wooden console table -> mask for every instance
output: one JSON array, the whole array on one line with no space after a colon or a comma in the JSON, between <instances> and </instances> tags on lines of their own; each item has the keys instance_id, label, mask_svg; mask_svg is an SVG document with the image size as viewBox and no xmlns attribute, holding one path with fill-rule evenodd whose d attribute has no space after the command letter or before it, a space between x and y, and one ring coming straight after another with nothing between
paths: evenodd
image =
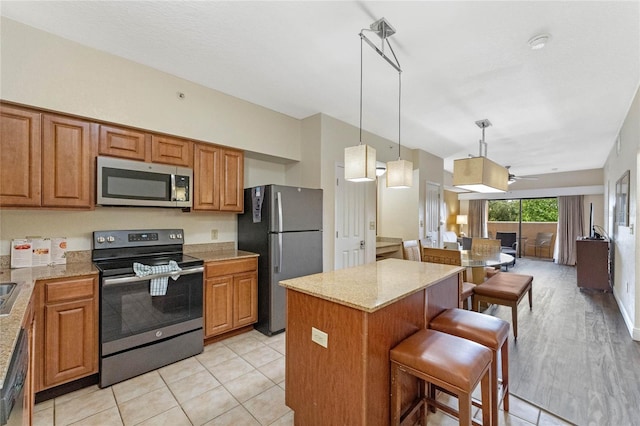
<instances>
[{"instance_id":1,"label":"wooden console table","mask_svg":"<svg viewBox=\"0 0 640 426\"><path fill-rule=\"evenodd\" d=\"M598 240L582 239L576 241L577 282L577 286L583 288L596 289L606 291L611 291L610 276L610 265L609 240Z\"/></svg>"},{"instance_id":2,"label":"wooden console table","mask_svg":"<svg viewBox=\"0 0 640 426\"><path fill-rule=\"evenodd\" d=\"M444 309L458 307L459 287L463 267L393 259L387 259L357 267L307 276L279 282L287 289L286 366L286 403L294 412L294 424L307 426L320 425L389 425L389 391L390 387L389 350L410 335L427 326L429 321ZM403 410L411 404L411 389L417 392L417 381L408 375L405 379L408 397L403 403Z\"/></svg>"}]
</instances>

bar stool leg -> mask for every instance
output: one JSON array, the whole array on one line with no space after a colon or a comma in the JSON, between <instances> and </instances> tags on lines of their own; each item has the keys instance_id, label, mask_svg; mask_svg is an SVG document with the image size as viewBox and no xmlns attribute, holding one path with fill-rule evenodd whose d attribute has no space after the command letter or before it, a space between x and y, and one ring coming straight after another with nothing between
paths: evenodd
<instances>
[{"instance_id":1,"label":"bar stool leg","mask_svg":"<svg viewBox=\"0 0 640 426\"><path fill-rule=\"evenodd\" d=\"M495 416L497 421L498 412L492 409L493 405L491 393L490 385L492 381L492 368L491 366L481 380L481 389L482 407L482 411L483 425L487 425L491 424L491 416Z\"/></svg>"},{"instance_id":2,"label":"bar stool leg","mask_svg":"<svg viewBox=\"0 0 640 426\"><path fill-rule=\"evenodd\" d=\"M458 395L459 421L459 425L467 425L471 426L472 422L471 423L472 418L471 415L472 399L470 394L466 394L462 395ZM483 410L483 422L484 420L484 411L487 410ZM484 399L484 388L482 392Z\"/></svg>"},{"instance_id":3,"label":"bar stool leg","mask_svg":"<svg viewBox=\"0 0 640 426\"><path fill-rule=\"evenodd\" d=\"M502 376L503 398L503 410L508 413L509 410L509 378L508 367L509 363L508 356L508 338L504 343L501 349Z\"/></svg>"},{"instance_id":4,"label":"bar stool leg","mask_svg":"<svg viewBox=\"0 0 640 426\"><path fill-rule=\"evenodd\" d=\"M517 339L517 300L515 303L513 302L509 304L511 308L512 314L512 324L514 336L514 339Z\"/></svg>"}]
</instances>

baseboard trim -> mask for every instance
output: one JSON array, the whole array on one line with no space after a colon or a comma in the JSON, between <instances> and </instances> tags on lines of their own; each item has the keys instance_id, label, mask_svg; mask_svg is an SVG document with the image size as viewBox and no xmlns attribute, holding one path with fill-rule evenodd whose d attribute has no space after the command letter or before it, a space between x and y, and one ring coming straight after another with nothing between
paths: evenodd
<instances>
[{"instance_id":1,"label":"baseboard trim","mask_svg":"<svg viewBox=\"0 0 640 426\"><path fill-rule=\"evenodd\" d=\"M628 331L630 335L634 341L640 341L640 328L634 326L634 324L625 307L618 296L616 289L613 289L614 298L616 301L624 321L627 327Z\"/></svg>"}]
</instances>

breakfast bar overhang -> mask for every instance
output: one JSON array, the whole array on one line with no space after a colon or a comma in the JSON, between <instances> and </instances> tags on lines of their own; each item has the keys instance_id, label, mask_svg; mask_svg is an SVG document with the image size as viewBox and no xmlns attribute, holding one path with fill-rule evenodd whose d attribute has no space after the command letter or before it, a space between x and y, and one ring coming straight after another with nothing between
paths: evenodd
<instances>
[{"instance_id":1,"label":"breakfast bar overhang","mask_svg":"<svg viewBox=\"0 0 640 426\"><path fill-rule=\"evenodd\" d=\"M396 259L388 259L352 268L316 274L279 282L287 291L286 359L285 402L294 412L294 424L299 425L388 425L390 381L389 366L389 350L410 335L427 326L430 320L445 309L458 307L462 267ZM417 382L412 377L405 377L408 396L417 392ZM412 404L410 399L403 402L403 409Z\"/></svg>"}]
</instances>

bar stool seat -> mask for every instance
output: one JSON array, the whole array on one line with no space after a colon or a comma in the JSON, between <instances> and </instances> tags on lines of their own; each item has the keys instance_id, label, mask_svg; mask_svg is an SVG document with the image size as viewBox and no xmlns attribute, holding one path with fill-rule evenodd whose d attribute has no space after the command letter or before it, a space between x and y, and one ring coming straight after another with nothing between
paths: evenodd
<instances>
[{"instance_id":1,"label":"bar stool seat","mask_svg":"<svg viewBox=\"0 0 640 426\"><path fill-rule=\"evenodd\" d=\"M489 348L492 353L491 377L492 411L495 415L492 419L492 425L497 426L499 421L497 415L500 402L498 395L498 377L497 373L498 367L498 351L501 355L502 389L503 410L509 412L509 390L508 355L508 338L510 326L508 322L492 316L476 312L459 309L447 309L430 321L430 328L442 332L473 341Z\"/></svg>"},{"instance_id":2,"label":"bar stool seat","mask_svg":"<svg viewBox=\"0 0 640 426\"><path fill-rule=\"evenodd\" d=\"M472 425L471 395L476 386L481 382L483 424L488 425L491 418L490 390L492 353L488 348L474 342L434 330L423 329L405 339L390 351L391 369L391 425L400 425L402 420L410 417L419 409L424 424L426 424L426 407L431 406L437 407L451 414L458 416L460 425ZM401 420L402 386L399 372L405 372L422 380L419 398ZM433 399L429 392L425 392L424 383L444 389L458 398L459 412Z\"/></svg>"}]
</instances>

